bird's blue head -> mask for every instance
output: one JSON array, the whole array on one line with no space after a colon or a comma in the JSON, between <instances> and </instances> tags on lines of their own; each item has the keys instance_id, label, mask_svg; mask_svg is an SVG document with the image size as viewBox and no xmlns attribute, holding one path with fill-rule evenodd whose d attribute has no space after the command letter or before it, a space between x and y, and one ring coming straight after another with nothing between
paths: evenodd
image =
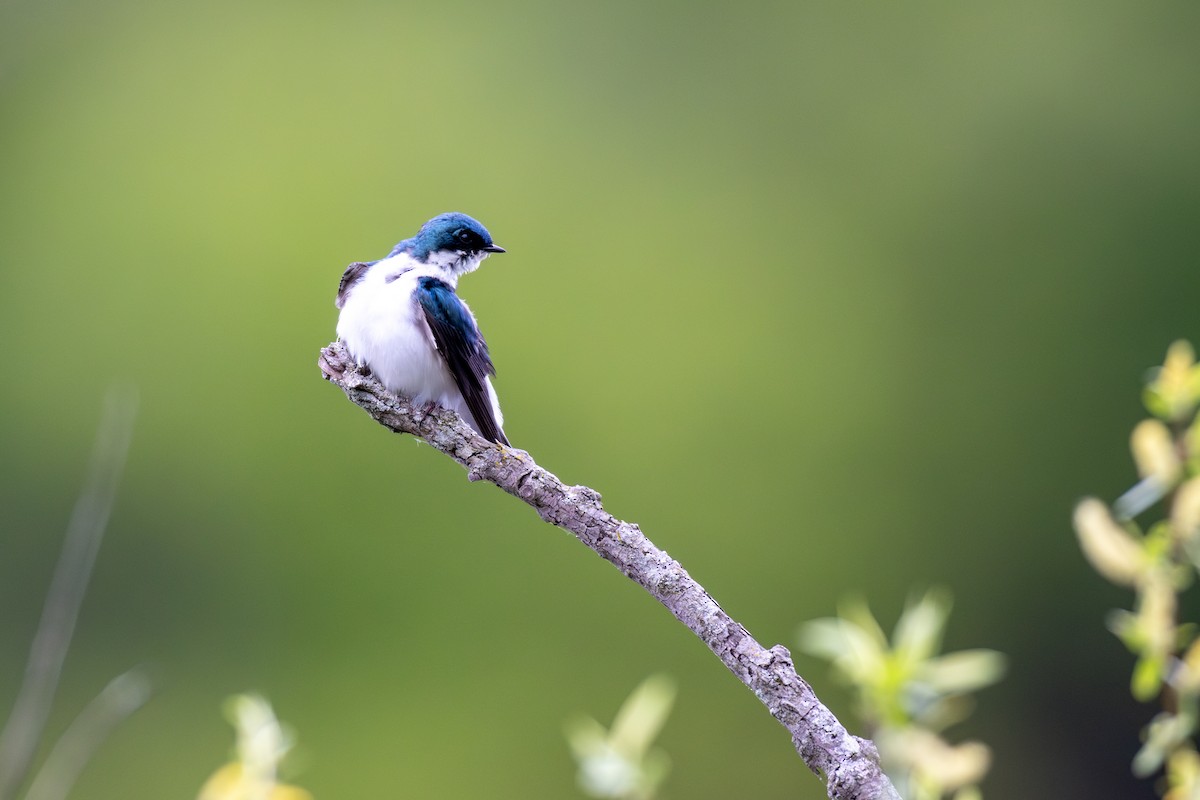
<instances>
[{"instance_id":1,"label":"bird's blue head","mask_svg":"<svg viewBox=\"0 0 1200 800\"><path fill-rule=\"evenodd\" d=\"M415 259L424 263L435 263L455 274L460 274L475 269L486 256L492 253L502 253L506 251L494 243L490 234L482 224L468 215L458 212L439 214L422 225L416 236L399 244L391 253L406 252Z\"/></svg>"}]
</instances>

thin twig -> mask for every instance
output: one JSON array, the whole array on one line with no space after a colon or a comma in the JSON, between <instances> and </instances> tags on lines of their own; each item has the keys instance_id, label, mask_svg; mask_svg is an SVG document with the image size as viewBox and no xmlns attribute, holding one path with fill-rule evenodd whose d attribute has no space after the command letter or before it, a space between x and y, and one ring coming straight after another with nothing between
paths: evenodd
<instances>
[{"instance_id":1,"label":"thin twig","mask_svg":"<svg viewBox=\"0 0 1200 800\"><path fill-rule=\"evenodd\" d=\"M11 714L0 737L0 800L11 799L24 781L33 760L57 687L62 667L105 528L110 514L131 438L136 408L136 393L131 389L113 389L108 393L85 486L75 505L26 667L25 675Z\"/></svg>"},{"instance_id":2,"label":"thin twig","mask_svg":"<svg viewBox=\"0 0 1200 800\"><path fill-rule=\"evenodd\" d=\"M429 411L387 391L370 373L359 369L339 342L322 349L319 364L325 376L386 429L417 436L467 468L469 481L486 480L531 505L544 520L565 529L660 601L675 617L699 637L734 675L747 685L791 735L793 743L806 765L825 780L828 796L834 800L899 800L899 795L881 769L874 743L851 735L796 672L788 650L779 644L765 649L741 625L726 614L710 595L674 560L648 540L636 525L618 520L603 509L598 492L584 486L568 486L536 464L527 452L495 445L479 436L454 413L439 408Z\"/></svg>"}]
</instances>

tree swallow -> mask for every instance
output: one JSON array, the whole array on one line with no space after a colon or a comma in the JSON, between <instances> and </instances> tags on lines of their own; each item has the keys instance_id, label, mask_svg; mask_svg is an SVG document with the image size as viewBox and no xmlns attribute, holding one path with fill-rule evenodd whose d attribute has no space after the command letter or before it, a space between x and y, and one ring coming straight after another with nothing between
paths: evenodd
<instances>
[{"instance_id":1,"label":"tree swallow","mask_svg":"<svg viewBox=\"0 0 1200 800\"><path fill-rule=\"evenodd\" d=\"M508 446L498 400L489 378L496 373L485 341L470 310L455 293L459 276L475 270L489 254L505 252L479 222L463 213L442 213L422 225L416 236L399 242L383 260L351 264L341 278L335 302L340 311L336 332L360 367L366 365L388 390L410 397L415 403L437 403L460 414L477 432L491 441Z\"/></svg>"}]
</instances>

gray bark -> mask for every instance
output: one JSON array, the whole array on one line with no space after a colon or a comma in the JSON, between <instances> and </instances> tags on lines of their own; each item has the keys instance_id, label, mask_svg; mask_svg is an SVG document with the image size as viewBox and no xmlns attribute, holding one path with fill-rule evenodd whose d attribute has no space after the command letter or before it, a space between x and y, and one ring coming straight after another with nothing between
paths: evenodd
<instances>
[{"instance_id":1,"label":"gray bark","mask_svg":"<svg viewBox=\"0 0 1200 800\"><path fill-rule=\"evenodd\" d=\"M325 376L379 423L393 432L413 434L455 460L467 470L469 481L487 480L533 507L544 520L566 530L661 602L676 618L698 636L739 680L746 684L791 735L794 746L806 765L826 782L828 796L834 800L899 800L899 795L881 769L873 742L851 735L796 672L789 651L780 644L765 649L740 624L727 615L702 586L692 579L682 566L644 536L636 524L620 521L604 510L599 493L585 486L568 486L534 462L526 451L497 446L478 435L454 413L435 406L432 411L391 393L368 373L356 366L340 342L322 349L319 364Z\"/></svg>"}]
</instances>

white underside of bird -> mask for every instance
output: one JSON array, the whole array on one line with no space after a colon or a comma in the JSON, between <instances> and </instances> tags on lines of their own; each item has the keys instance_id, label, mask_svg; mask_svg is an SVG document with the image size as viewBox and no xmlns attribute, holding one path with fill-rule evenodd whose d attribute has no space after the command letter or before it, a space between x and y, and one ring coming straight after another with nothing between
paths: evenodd
<instances>
[{"instance_id":1,"label":"white underside of bird","mask_svg":"<svg viewBox=\"0 0 1200 800\"><path fill-rule=\"evenodd\" d=\"M438 278L456 288L458 274L475 267L451 271L436 262L420 263L404 252L372 264L348 293L337 324L337 334L359 365L368 367L388 390L410 397L415 403L436 403L456 412L478 431L480 427L473 417L444 359L437 349L433 335L415 295L418 278L428 276ZM503 426L503 417L490 379L485 379L488 397L498 426Z\"/></svg>"}]
</instances>

